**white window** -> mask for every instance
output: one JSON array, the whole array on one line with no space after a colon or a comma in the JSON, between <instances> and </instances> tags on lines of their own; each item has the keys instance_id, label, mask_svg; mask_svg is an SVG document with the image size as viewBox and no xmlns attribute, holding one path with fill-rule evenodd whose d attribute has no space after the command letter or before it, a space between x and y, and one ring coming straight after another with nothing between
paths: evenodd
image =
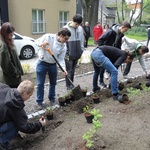
<instances>
[{"instance_id":1,"label":"white window","mask_svg":"<svg viewBox=\"0 0 150 150\"><path fill-rule=\"evenodd\" d=\"M67 24L68 20L68 12L60 11L59 16L59 25L60 29L65 25Z\"/></svg>"},{"instance_id":2,"label":"white window","mask_svg":"<svg viewBox=\"0 0 150 150\"><path fill-rule=\"evenodd\" d=\"M45 23L44 14L44 10L32 10L32 32L33 34L40 33L45 33Z\"/></svg>"}]
</instances>

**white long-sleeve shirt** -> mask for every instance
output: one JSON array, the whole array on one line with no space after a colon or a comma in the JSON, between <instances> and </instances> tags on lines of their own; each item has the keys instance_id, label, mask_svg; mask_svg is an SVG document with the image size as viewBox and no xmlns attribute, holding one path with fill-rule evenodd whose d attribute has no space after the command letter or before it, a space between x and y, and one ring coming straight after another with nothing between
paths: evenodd
<instances>
[{"instance_id":1,"label":"white long-sleeve shirt","mask_svg":"<svg viewBox=\"0 0 150 150\"><path fill-rule=\"evenodd\" d=\"M66 54L67 46L66 48L66 43L63 43L59 42L57 37L59 36L56 34L46 34L44 35L43 36L39 38L35 41L36 43L39 47L39 53L38 51L39 58L40 60L48 63L56 63L52 56L51 56L49 52L43 49L42 49L41 45L45 42L48 42L50 44L50 48L52 51L55 57L58 61L64 70L66 70L65 64L65 60L64 59Z\"/></svg>"},{"instance_id":2,"label":"white long-sleeve shirt","mask_svg":"<svg viewBox=\"0 0 150 150\"><path fill-rule=\"evenodd\" d=\"M122 39L123 43L122 46L122 50L126 50L126 49L130 52L134 53L140 46L142 46L144 45L140 43L136 40L132 39L130 39L124 36ZM141 66L145 73L147 73L147 66L145 62L145 60L143 56L144 55L136 55L135 57L138 59Z\"/></svg>"}]
</instances>

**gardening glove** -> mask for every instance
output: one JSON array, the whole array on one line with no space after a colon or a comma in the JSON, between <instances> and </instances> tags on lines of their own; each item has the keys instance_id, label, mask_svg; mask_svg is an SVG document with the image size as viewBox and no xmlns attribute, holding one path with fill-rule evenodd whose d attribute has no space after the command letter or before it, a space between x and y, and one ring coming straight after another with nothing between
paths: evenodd
<instances>
[{"instance_id":1,"label":"gardening glove","mask_svg":"<svg viewBox=\"0 0 150 150\"><path fill-rule=\"evenodd\" d=\"M45 119L41 118L40 117L39 122L43 125L41 126L46 126L46 119L44 118Z\"/></svg>"}]
</instances>

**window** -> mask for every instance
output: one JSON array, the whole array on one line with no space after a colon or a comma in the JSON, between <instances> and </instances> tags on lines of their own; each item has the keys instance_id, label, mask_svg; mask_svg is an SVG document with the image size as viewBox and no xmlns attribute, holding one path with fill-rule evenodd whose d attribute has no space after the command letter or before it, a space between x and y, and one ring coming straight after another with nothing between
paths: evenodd
<instances>
[{"instance_id":1,"label":"window","mask_svg":"<svg viewBox=\"0 0 150 150\"><path fill-rule=\"evenodd\" d=\"M33 34L40 33L45 33L45 25L44 14L44 10L32 10L32 32Z\"/></svg>"},{"instance_id":2,"label":"window","mask_svg":"<svg viewBox=\"0 0 150 150\"><path fill-rule=\"evenodd\" d=\"M65 25L67 24L68 20L68 12L64 12L62 10L59 14L59 27L61 28Z\"/></svg>"}]
</instances>

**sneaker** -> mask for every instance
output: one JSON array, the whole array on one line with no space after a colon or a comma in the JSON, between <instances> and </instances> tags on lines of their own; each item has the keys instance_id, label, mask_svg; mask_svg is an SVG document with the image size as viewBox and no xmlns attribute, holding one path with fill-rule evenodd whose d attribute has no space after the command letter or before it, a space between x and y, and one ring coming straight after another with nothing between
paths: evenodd
<instances>
[{"instance_id":1,"label":"sneaker","mask_svg":"<svg viewBox=\"0 0 150 150\"><path fill-rule=\"evenodd\" d=\"M113 99L116 100L118 100L119 102L119 100L122 95L123 94L118 93L118 95L114 96L113 94Z\"/></svg>"},{"instance_id":2,"label":"sneaker","mask_svg":"<svg viewBox=\"0 0 150 150\"><path fill-rule=\"evenodd\" d=\"M50 102L50 107L54 108L53 109L61 107L58 105L60 104L57 104L56 100L55 102L51 101Z\"/></svg>"},{"instance_id":3,"label":"sneaker","mask_svg":"<svg viewBox=\"0 0 150 150\"><path fill-rule=\"evenodd\" d=\"M12 150L12 144L8 142L4 142L6 143L0 143L0 149L3 150Z\"/></svg>"},{"instance_id":4,"label":"sneaker","mask_svg":"<svg viewBox=\"0 0 150 150\"><path fill-rule=\"evenodd\" d=\"M107 87L108 86L104 83L100 83L100 88L102 89L106 89Z\"/></svg>"},{"instance_id":5,"label":"sneaker","mask_svg":"<svg viewBox=\"0 0 150 150\"><path fill-rule=\"evenodd\" d=\"M56 102L50 101L50 106L55 106L56 104Z\"/></svg>"},{"instance_id":6,"label":"sneaker","mask_svg":"<svg viewBox=\"0 0 150 150\"><path fill-rule=\"evenodd\" d=\"M38 103L37 106L38 109L41 110L43 109L43 104Z\"/></svg>"},{"instance_id":7,"label":"sneaker","mask_svg":"<svg viewBox=\"0 0 150 150\"><path fill-rule=\"evenodd\" d=\"M124 79L128 79L128 76L126 75L123 76Z\"/></svg>"},{"instance_id":8,"label":"sneaker","mask_svg":"<svg viewBox=\"0 0 150 150\"><path fill-rule=\"evenodd\" d=\"M98 88L93 88L93 92L95 93L95 92L100 90L100 87L96 87Z\"/></svg>"}]
</instances>

